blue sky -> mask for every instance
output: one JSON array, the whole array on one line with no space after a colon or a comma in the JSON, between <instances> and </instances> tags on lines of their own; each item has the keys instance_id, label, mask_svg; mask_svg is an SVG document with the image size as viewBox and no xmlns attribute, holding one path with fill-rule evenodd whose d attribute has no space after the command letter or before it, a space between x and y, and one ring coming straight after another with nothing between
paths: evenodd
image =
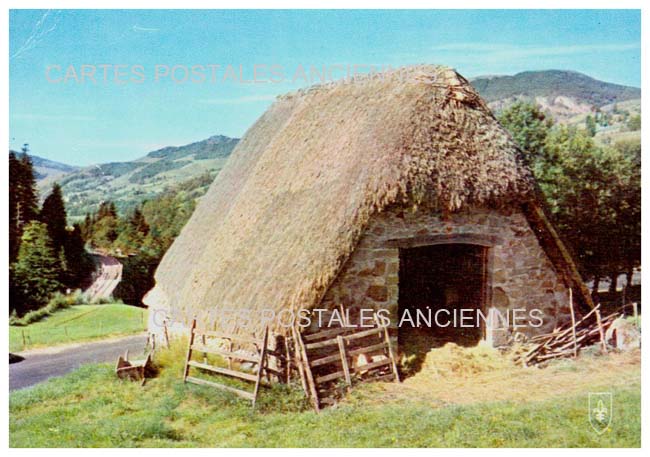
<instances>
[{"instance_id":1,"label":"blue sky","mask_svg":"<svg viewBox=\"0 0 650 457\"><path fill-rule=\"evenodd\" d=\"M318 81L315 75L309 80L309 68L328 69L336 79L355 64L360 72L368 72L369 65L394 67L418 63L438 63L451 66L467 77L489 74L512 74L527 70L562 69L576 70L605 81L640 87L640 12L615 10L405 11L282 11L58 10L53 11L17 10L10 11L10 147L18 148L26 141L34 154L76 165L135 159L158 147L185 144L219 134L240 137L272 102L274 96ZM203 65L204 82L190 72L195 65ZM82 64L87 74L94 68L94 77L81 80ZM175 81L164 70L166 65L170 73L175 65ZM301 78L300 68L304 69L308 79Z\"/></svg>"}]
</instances>

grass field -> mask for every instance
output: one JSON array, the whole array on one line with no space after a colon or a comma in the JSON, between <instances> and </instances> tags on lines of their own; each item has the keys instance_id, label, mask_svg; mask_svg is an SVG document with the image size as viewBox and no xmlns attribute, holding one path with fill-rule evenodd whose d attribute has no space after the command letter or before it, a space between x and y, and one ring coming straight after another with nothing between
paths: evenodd
<instances>
[{"instance_id":1,"label":"grass field","mask_svg":"<svg viewBox=\"0 0 650 457\"><path fill-rule=\"evenodd\" d=\"M602 435L595 434L588 423L587 390L566 393L547 382L548 397L543 400L520 400L496 401L489 396L459 403L423 397L421 393L393 397L388 384L361 385L343 404L317 414L310 410L298 387L277 386L261 393L256 412L251 411L250 403L236 399L231 394L200 386L183 384L181 380L183 349L180 344L175 350L159 353L157 360L162 370L157 378L149 380L145 386L116 379L109 365L86 366L62 378L54 379L35 387L10 393L10 446L15 447L189 447L449 447L640 447L640 377L636 368L624 365L623 370L634 372L633 381L620 384L602 384L602 379L593 388L613 392L614 415L611 427ZM579 362L573 370L562 365L561 370L588 376ZM372 401L380 391L386 391L380 401Z\"/></svg>"},{"instance_id":2,"label":"grass field","mask_svg":"<svg viewBox=\"0 0 650 457\"><path fill-rule=\"evenodd\" d=\"M104 304L102 305L80 305L61 310L42 320L26 326L10 326L10 351L14 352L44 346L50 346L58 344L91 340L105 337L132 334L144 331L147 321L147 309L121 304Z\"/></svg>"}]
</instances>

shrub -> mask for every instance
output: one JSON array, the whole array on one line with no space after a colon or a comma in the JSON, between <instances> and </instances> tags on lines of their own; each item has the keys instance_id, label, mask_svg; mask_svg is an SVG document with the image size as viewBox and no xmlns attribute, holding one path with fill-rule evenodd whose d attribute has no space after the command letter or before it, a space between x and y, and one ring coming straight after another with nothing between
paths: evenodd
<instances>
[{"instance_id":1,"label":"shrub","mask_svg":"<svg viewBox=\"0 0 650 457\"><path fill-rule=\"evenodd\" d=\"M67 295L58 292L54 294L46 306L26 313L21 319L16 314L12 314L9 321L10 325L19 326L25 326L41 320L51 315L58 310L67 308L78 305L87 304L87 302L84 296L80 290L77 290L72 293Z\"/></svg>"}]
</instances>

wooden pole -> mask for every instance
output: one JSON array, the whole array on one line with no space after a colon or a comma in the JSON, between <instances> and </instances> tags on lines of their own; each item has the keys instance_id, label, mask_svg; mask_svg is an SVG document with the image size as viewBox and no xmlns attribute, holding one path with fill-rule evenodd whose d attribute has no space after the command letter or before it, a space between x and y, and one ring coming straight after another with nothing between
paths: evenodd
<instances>
[{"instance_id":1,"label":"wooden pole","mask_svg":"<svg viewBox=\"0 0 650 457\"><path fill-rule=\"evenodd\" d=\"M601 342L603 352L605 353L609 352L607 350L605 338L601 318L600 310L596 308L596 315L598 326Z\"/></svg>"},{"instance_id":2,"label":"wooden pole","mask_svg":"<svg viewBox=\"0 0 650 457\"><path fill-rule=\"evenodd\" d=\"M350 372L347 357L347 355L344 338L339 335L336 338L338 344L341 360L343 370L347 386L347 390L350 391L352 385Z\"/></svg>"},{"instance_id":3,"label":"wooden pole","mask_svg":"<svg viewBox=\"0 0 650 457\"><path fill-rule=\"evenodd\" d=\"M292 327L292 337L294 353L294 362L297 366L302 386L306 396L308 397L310 396L310 392L305 373L304 367L301 356L301 352L300 350L295 327Z\"/></svg>"},{"instance_id":4,"label":"wooden pole","mask_svg":"<svg viewBox=\"0 0 650 457\"><path fill-rule=\"evenodd\" d=\"M312 374L310 365L305 346L302 341L301 335L299 330L295 329L296 343L300 351L307 382L310 390L312 402L316 412L320 412L320 405L317 388Z\"/></svg>"},{"instance_id":5,"label":"wooden pole","mask_svg":"<svg viewBox=\"0 0 650 457\"><path fill-rule=\"evenodd\" d=\"M572 288L569 288L569 303L571 315L572 325L572 334L574 346L574 357L577 357L578 350L576 334L576 327L575 314L573 304L573 297Z\"/></svg>"},{"instance_id":6,"label":"wooden pole","mask_svg":"<svg viewBox=\"0 0 650 457\"><path fill-rule=\"evenodd\" d=\"M164 333L165 341L167 349L171 348L170 347L170 343L167 325L167 320L165 320L163 324L164 329Z\"/></svg>"},{"instance_id":7,"label":"wooden pole","mask_svg":"<svg viewBox=\"0 0 650 457\"><path fill-rule=\"evenodd\" d=\"M637 327L638 328L640 327L640 323L638 317L638 304L637 302L633 302L632 304L633 310L633 315L635 320L635 324Z\"/></svg>"},{"instance_id":8,"label":"wooden pole","mask_svg":"<svg viewBox=\"0 0 650 457\"><path fill-rule=\"evenodd\" d=\"M183 381L186 382L189 372L190 367L189 363L191 359L192 351L192 346L194 342L194 338L196 326L196 318L192 319L192 323L190 331L189 342L187 351L186 362L184 370Z\"/></svg>"}]
</instances>

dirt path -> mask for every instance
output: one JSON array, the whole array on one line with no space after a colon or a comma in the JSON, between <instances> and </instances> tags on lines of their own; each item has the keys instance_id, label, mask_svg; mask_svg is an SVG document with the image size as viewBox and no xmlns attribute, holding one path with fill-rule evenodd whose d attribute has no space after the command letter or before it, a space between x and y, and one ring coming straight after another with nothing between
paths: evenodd
<instances>
[{"instance_id":1,"label":"dirt path","mask_svg":"<svg viewBox=\"0 0 650 457\"><path fill-rule=\"evenodd\" d=\"M100 272L99 274L91 285L84 293L90 302L104 298L109 298L121 280L122 276L122 264L115 258L107 255L99 254L93 254L99 259L100 265Z\"/></svg>"},{"instance_id":2,"label":"dirt path","mask_svg":"<svg viewBox=\"0 0 650 457\"><path fill-rule=\"evenodd\" d=\"M146 334L140 334L126 337L114 338L86 343L31 350L18 353L24 360L9 365L9 390L15 390L31 386L56 376L61 376L77 368L81 365L89 363L115 362L118 356L128 349L130 354L137 356L143 352L146 342Z\"/></svg>"}]
</instances>

